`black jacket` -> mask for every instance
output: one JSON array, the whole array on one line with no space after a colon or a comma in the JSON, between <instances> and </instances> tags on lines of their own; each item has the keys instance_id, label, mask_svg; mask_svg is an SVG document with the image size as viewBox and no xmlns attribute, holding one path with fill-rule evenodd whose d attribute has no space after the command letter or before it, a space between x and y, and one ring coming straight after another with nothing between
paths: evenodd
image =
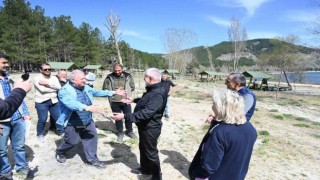
<instances>
[{"instance_id":1,"label":"black jacket","mask_svg":"<svg viewBox=\"0 0 320 180\"><path fill-rule=\"evenodd\" d=\"M4 99L0 99L0 120L3 120L11 117L17 110L22 103L25 96L26 96L26 92L22 89L20 88L16 88L11 91L10 96Z\"/></svg>"},{"instance_id":2,"label":"black jacket","mask_svg":"<svg viewBox=\"0 0 320 180\"><path fill-rule=\"evenodd\" d=\"M131 121L132 123L136 123L137 127L142 129L147 128L158 128L162 126L162 122L161 120L165 107L167 100L167 96L165 88L163 84L164 83L159 83L146 87L146 91L141 98L133 100L136 104L134 111L132 114L125 114L125 119Z\"/></svg>"}]
</instances>

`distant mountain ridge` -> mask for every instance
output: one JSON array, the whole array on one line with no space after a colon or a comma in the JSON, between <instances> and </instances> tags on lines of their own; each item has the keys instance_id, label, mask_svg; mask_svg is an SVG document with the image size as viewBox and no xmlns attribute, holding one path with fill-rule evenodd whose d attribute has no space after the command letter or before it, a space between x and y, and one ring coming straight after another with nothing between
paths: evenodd
<instances>
[{"instance_id":1,"label":"distant mountain ridge","mask_svg":"<svg viewBox=\"0 0 320 180\"><path fill-rule=\"evenodd\" d=\"M206 67L210 66L209 57L211 54L212 63L217 66L230 62L230 57L231 43L224 41L212 46L201 46L195 47L188 49L193 55L195 60L197 60L198 64ZM277 46L272 42L280 40L272 39L253 39L251 40L247 40L246 45L246 51L242 53L242 56L239 61L239 65L254 65L259 55L270 52ZM316 49L298 45L291 44L293 51L304 54L310 54L316 51Z\"/></svg>"}]
</instances>

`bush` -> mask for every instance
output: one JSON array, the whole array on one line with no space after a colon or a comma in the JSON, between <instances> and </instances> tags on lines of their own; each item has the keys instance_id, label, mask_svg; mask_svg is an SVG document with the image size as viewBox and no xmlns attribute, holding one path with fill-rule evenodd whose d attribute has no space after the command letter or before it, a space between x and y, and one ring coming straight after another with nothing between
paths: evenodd
<instances>
[{"instance_id":1,"label":"bush","mask_svg":"<svg viewBox=\"0 0 320 180\"><path fill-rule=\"evenodd\" d=\"M269 136L271 134L269 132L265 130L262 130L257 133L260 135L265 136Z\"/></svg>"},{"instance_id":2,"label":"bush","mask_svg":"<svg viewBox=\"0 0 320 180\"><path fill-rule=\"evenodd\" d=\"M283 120L285 118L281 115L274 115L275 120L276 119Z\"/></svg>"},{"instance_id":3,"label":"bush","mask_svg":"<svg viewBox=\"0 0 320 180\"><path fill-rule=\"evenodd\" d=\"M304 127L309 128L310 126L306 124L295 124L292 126L300 127Z\"/></svg>"}]
</instances>

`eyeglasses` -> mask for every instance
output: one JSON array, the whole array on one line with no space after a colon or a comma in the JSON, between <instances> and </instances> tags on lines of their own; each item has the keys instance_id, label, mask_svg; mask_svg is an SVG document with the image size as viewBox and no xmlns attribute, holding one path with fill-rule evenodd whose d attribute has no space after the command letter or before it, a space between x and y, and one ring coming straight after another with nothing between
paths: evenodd
<instances>
[{"instance_id":1,"label":"eyeglasses","mask_svg":"<svg viewBox=\"0 0 320 180\"><path fill-rule=\"evenodd\" d=\"M42 69L42 71L51 71L51 69Z\"/></svg>"}]
</instances>

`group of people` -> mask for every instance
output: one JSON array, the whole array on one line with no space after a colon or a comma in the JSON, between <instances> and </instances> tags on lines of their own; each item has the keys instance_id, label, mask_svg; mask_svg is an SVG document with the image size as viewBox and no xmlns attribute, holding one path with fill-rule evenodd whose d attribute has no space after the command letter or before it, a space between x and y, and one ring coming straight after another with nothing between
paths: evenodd
<instances>
[{"instance_id":1,"label":"group of people","mask_svg":"<svg viewBox=\"0 0 320 180\"><path fill-rule=\"evenodd\" d=\"M50 65L45 63L41 67L41 74L33 81L36 90L35 105L38 114L37 135L39 141L43 141L45 133L44 128L49 112L58 135L63 137L62 143L56 148L56 160L60 163L65 163L67 159L66 153L81 140L88 164L100 169L106 168L105 164L100 161L97 155L98 143L98 137L92 113L103 112L103 107L93 105L93 97L108 97L113 114L111 118L116 121L117 139L121 143L125 134L131 138L139 138L133 133L132 123L136 124L139 137L140 167L131 171L133 173L150 175L153 180L162 179L162 174L157 146L162 127L162 117L169 117L167 109L168 99L175 85L163 74L157 68L150 68L145 71L144 79L146 86L146 91L141 98L133 99L132 94L135 88L133 77L123 70L123 65L116 63L113 67L113 72L107 76L103 84L103 90L94 89L92 84L87 84L88 81L84 72L80 70L72 70L67 81L66 71L59 71L57 76L51 76ZM248 170L250 159L257 133L250 121L255 109L256 97L246 86L246 79L241 73L230 73L226 80L227 90L214 90L212 112L206 120L211 125L207 133L204 137L196 154L189 168L190 179L244 179ZM30 81L20 81L13 83L7 74L9 57L0 52L0 160L1 166L0 179L12 179L12 171L7 155L8 147L7 143L10 137L13 150L17 173L28 174L30 169L25 159L25 125L24 121L30 120L29 113L23 99L31 88ZM135 110L131 111L131 103L136 103ZM123 121L125 121L126 133L123 129Z\"/></svg>"}]
</instances>

